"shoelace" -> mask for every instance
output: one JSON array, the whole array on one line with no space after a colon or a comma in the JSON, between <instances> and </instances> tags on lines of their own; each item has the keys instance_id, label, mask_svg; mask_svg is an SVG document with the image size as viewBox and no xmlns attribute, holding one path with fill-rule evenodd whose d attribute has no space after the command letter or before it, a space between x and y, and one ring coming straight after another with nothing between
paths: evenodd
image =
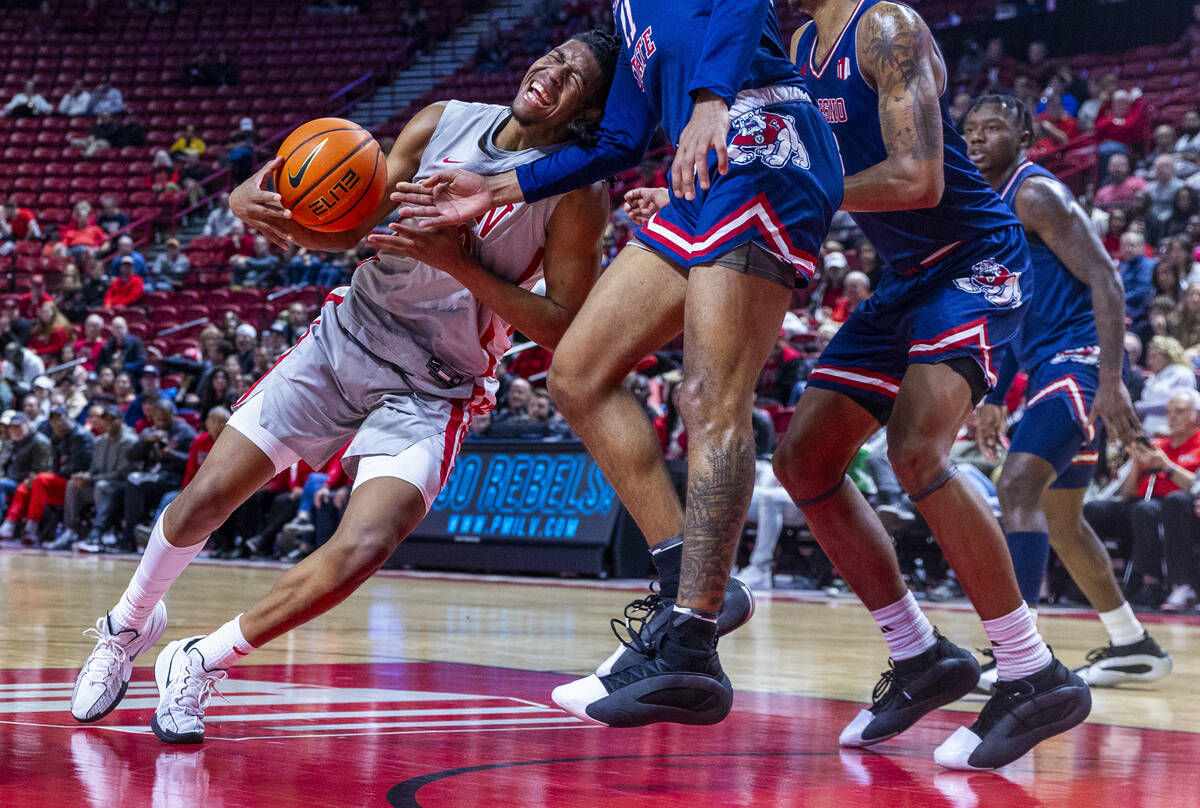
<instances>
[{"instance_id":1,"label":"shoelace","mask_svg":"<svg viewBox=\"0 0 1200 808\"><path fill-rule=\"evenodd\" d=\"M114 635L103 633L95 628L90 628L83 631L83 636L97 640L97 646L93 651L87 662L87 683L95 685L104 685L106 680L119 665L123 664L128 653L126 648ZM103 671L95 670L94 663L104 662Z\"/></svg>"},{"instance_id":2,"label":"shoelace","mask_svg":"<svg viewBox=\"0 0 1200 808\"><path fill-rule=\"evenodd\" d=\"M1024 680L1001 680L996 683L993 697L987 701L974 726L977 735L981 737L1004 715L1010 712L1017 702L1024 696L1032 695L1035 691L1033 685Z\"/></svg>"},{"instance_id":3,"label":"shoelace","mask_svg":"<svg viewBox=\"0 0 1200 808\"><path fill-rule=\"evenodd\" d=\"M170 700L181 708L185 714L196 717L202 717L213 693L224 697L216 687L216 681L226 678L227 674L224 670L210 672L202 668L198 670L189 663L173 690Z\"/></svg>"},{"instance_id":4,"label":"shoelace","mask_svg":"<svg viewBox=\"0 0 1200 808\"><path fill-rule=\"evenodd\" d=\"M658 611L665 607L662 598L655 588L657 584L651 584L651 594L643 598L632 601L624 609L624 619L614 618L610 620L611 629L620 643L627 648L645 656L653 656L658 647L657 639L648 643L641 636L646 625Z\"/></svg>"},{"instance_id":5,"label":"shoelace","mask_svg":"<svg viewBox=\"0 0 1200 808\"><path fill-rule=\"evenodd\" d=\"M1085 658L1086 663L1090 665L1111 657L1115 656L1114 647L1111 643L1109 645L1096 648L1088 652Z\"/></svg>"},{"instance_id":6,"label":"shoelace","mask_svg":"<svg viewBox=\"0 0 1200 808\"><path fill-rule=\"evenodd\" d=\"M897 673L894 660L889 658L889 668L882 673L880 678L872 692L872 697L873 707L883 703L897 681Z\"/></svg>"}]
</instances>

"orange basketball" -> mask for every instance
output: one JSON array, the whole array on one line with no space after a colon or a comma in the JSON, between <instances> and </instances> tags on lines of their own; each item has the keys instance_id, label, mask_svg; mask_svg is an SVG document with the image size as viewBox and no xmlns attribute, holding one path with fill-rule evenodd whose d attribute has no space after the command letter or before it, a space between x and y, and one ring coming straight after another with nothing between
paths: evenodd
<instances>
[{"instance_id":1,"label":"orange basketball","mask_svg":"<svg viewBox=\"0 0 1200 808\"><path fill-rule=\"evenodd\" d=\"M350 230L360 225L370 217L382 202L387 192L387 176L386 159L379 145L368 131L352 121L336 118L320 118L305 123L292 132L281 145L277 155L285 159L274 178L274 184L284 207L291 210L293 220L311 230L333 232Z\"/></svg>"}]
</instances>

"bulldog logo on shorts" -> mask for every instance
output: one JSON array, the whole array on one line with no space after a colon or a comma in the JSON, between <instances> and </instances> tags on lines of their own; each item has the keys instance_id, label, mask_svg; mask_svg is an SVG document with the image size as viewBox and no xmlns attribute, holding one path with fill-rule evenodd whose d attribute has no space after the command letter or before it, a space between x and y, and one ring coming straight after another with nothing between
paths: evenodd
<instances>
[{"instance_id":1,"label":"bulldog logo on shorts","mask_svg":"<svg viewBox=\"0 0 1200 808\"><path fill-rule=\"evenodd\" d=\"M730 162L739 165L745 165L759 159L770 168L783 168L788 162L805 169L810 168L810 160L806 150L797 133L794 117L756 110L739 115L730 126L736 132L727 149Z\"/></svg>"},{"instance_id":2,"label":"bulldog logo on shorts","mask_svg":"<svg viewBox=\"0 0 1200 808\"><path fill-rule=\"evenodd\" d=\"M983 295L988 302L996 306L1015 307L1021 304L1020 273L1013 273L993 259L987 259L974 265L970 277L954 279L955 286L963 291Z\"/></svg>"}]
</instances>

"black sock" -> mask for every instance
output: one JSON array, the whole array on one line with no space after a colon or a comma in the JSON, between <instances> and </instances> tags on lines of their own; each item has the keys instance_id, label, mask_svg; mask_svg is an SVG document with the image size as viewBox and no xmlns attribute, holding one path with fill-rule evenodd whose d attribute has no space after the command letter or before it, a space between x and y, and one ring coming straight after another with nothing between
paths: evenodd
<instances>
[{"instance_id":1,"label":"black sock","mask_svg":"<svg viewBox=\"0 0 1200 808\"><path fill-rule=\"evenodd\" d=\"M660 592L662 597L673 599L677 597L682 561L682 535L676 535L665 540L651 548L651 556L659 576Z\"/></svg>"}]
</instances>

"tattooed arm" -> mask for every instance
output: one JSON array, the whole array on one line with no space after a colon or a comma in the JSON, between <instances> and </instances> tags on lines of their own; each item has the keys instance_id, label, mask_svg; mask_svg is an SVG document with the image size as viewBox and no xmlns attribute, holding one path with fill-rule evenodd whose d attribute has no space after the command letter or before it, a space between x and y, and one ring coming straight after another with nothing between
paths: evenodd
<instances>
[{"instance_id":1,"label":"tattooed arm","mask_svg":"<svg viewBox=\"0 0 1200 808\"><path fill-rule=\"evenodd\" d=\"M857 29L857 50L858 62L865 78L876 87L881 132L887 155L885 161L845 178L845 192L842 208L848 211L878 212L932 207L940 201L944 188L944 161L939 87L945 80L945 66L933 43L930 31L918 15L909 8L885 2L872 7L863 17Z\"/></svg>"}]
</instances>

